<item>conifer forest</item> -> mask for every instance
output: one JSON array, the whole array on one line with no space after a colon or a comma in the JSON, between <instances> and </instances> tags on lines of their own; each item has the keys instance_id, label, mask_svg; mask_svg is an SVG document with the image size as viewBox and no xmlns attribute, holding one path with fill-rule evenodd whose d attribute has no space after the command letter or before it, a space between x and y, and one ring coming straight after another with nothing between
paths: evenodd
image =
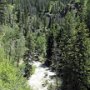
<instances>
[{"instance_id":1,"label":"conifer forest","mask_svg":"<svg viewBox=\"0 0 90 90\"><path fill-rule=\"evenodd\" d=\"M90 0L0 0L0 90L90 90Z\"/></svg>"}]
</instances>

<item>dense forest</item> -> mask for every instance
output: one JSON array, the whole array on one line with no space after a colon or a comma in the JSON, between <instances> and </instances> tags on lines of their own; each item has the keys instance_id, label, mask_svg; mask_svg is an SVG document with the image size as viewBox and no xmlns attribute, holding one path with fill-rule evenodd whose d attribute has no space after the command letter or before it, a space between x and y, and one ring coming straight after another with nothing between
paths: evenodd
<instances>
[{"instance_id":1,"label":"dense forest","mask_svg":"<svg viewBox=\"0 0 90 90\"><path fill-rule=\"evenodd\" d=\"M55 78L58 79L59 82L62 81L62 84L58 83L55 84L59 84L54 87L52 84L48 90L86 90L90 90L90 0L0 0L0 90L33 90L29 88L31 87L27 84L27 81L31 76L34 72L35 67L32 64L33 61L37 62L37 61L41 62L44 66L49 67L51 71L55 72L56 74Z\"/></svg>"}]
</instances>

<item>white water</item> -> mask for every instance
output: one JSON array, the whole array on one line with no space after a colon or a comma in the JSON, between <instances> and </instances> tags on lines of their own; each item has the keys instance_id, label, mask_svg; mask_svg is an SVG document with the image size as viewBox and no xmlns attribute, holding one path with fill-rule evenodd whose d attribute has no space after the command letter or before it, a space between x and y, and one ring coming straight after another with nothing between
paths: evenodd
<instances>
[{"instance_id":1,"label":"white water","mask_svg":"<svg viewBox=\"0 0 90 90\"><path fill-rule=\"evenodd\" d=\"M35 62L34 60L33 65L36 67L35 72L29 79L28 82L30 86L32 89L33 90L48 90L48 85L50 84L54 84L55 82L55 80L54 79L50 79L50 75L51 76L55 75L55 73L50 71L49 68L44 67L40 66L42 65L41 62Z\"/></svg>"}]
</instances>

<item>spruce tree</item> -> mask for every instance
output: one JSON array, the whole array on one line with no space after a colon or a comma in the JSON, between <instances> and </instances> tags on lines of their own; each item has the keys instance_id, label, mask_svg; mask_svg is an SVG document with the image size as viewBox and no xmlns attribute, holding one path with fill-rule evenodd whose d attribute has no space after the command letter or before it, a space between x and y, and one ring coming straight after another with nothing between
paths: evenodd
<instances>
[{"instance_id":1,"label":"spruce tree","mask_svg":"<svg viewBox=\"0 0 90 90\"><path fill-rule=\"evenodd\" d=\"M88 74L87 70L86 66L87 68L87 63L89 60L89 54L88 49L90 41L89 42L88 33L88 29L87 31L86 26L84 22L81 22L80 24L80 21L77 27L77 31L76 38L74 46L75 51L74 52L74 56L75 60L74 63L75 67L74 72L77 73L75 76L77 79L76 79L78 83L76 86L78 86L77 89L78 90L89 90L90 86L89 88L88 81Z\"/></svg>"}]
</instances>

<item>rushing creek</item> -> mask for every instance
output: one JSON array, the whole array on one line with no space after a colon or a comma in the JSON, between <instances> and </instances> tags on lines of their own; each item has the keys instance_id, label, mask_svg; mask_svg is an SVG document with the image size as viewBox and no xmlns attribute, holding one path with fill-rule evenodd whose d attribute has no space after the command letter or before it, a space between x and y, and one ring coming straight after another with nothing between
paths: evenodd
<instances>
[{"instance_id":1,"label":"rushing creek","mask_svg":"<svg viewBox=\"0 0 90 90\"><path fill-rule=\"evenodd\" d=\"M34 60L33 64L36 68L34 74L29 78L28 83L30 86L32 90L48 90L49 85L54 85L55 83L55 79L54 78L50 78L56 75L55 72L49 71L51 70L47 67L44 67L41 62L35 61Z\"/></svg>"}]
</instances>

